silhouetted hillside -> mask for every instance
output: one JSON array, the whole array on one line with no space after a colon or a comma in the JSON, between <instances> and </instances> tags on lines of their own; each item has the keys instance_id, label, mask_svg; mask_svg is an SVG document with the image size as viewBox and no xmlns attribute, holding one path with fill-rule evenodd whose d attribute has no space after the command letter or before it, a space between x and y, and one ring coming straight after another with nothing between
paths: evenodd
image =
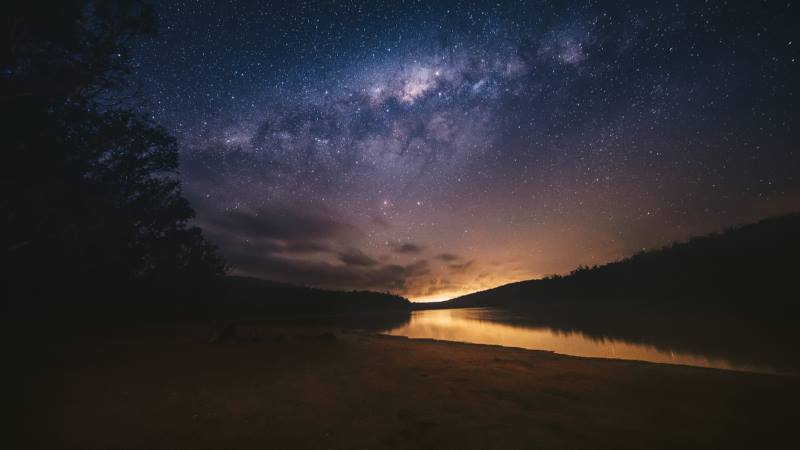
<instances>
[{"instance_id":1,"label":"silhouetted hillside","mask_svg":"<svg viewBox=\"0 0 800 450\"><path fill-rule=\"evenodd\" d=\"M794 213L700 237L655 250L642 252L623 260L601 266L579 268L567 275L515 283L457 298L444 303L448 307L526 305L559 301L587 303L612 301L650 305L657 303L669 305L709 305L781 315L797 307L797 259L800 254L800 213Z\"/></svg>"},{"instance_id":2,"label":"silhouetted hillside","mask_svg":"<svg viewBox=\"0 0 800 450\"><path fill-rule=\"evenodd\" d=\"M406 310L410 309L410 302L406 299L396 295L366 291L336 291L304 287L252 278L231 276L227 277L230 285L225 304L229 310L259 314L295 313L312 314L320 314Z\"/></svg>"},{"instance_id":3,"label":"silhouetted hillside","mask_svg":"<svg viewBox=\"0 0 800 450\"><path fill-rule=\"evenodd\" d=\"M408 321L410 316L411 304L407 299L395 295L366 291L337 291L304 287L247 277L229 276L228 281L228 291L224 301L215 315L219 319L232 319L241 324L248 322L276 322L286 321L295 324L299 318L304 325L322 324L367 329L381 330L397 326Z\"/></svg>"}]
</instances>

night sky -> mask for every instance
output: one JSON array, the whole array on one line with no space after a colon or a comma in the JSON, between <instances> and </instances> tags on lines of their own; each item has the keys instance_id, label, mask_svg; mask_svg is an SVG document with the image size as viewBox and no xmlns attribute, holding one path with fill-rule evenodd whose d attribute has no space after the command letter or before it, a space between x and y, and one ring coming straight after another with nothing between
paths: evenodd
<instances>
[{"instance_id":1,"label":"night sky","mask_svg":"<svg viewBox=\"0 0 800 450\"><path fill-rule=\"evenodd\" d=\"M216 1L154 2L160 17L158 37L134 44L134 76L145 99L141 108L179 137L185 193L197 211L197 222L231 265L231 273L328 288L390 291L417 300L433 300L614 260L645 249L800 208L800 181L797 8L788 1L552 2L391 2L276 2Z\"/></svg>"}]
</instances>

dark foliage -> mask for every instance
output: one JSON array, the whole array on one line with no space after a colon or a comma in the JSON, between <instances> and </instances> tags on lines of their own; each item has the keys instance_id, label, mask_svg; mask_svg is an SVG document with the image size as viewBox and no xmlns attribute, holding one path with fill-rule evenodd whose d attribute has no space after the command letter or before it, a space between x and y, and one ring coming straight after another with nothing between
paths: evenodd
<instances>
[{"instance_id":1,"label":"dark foliage","mask_svg":"<svg viewBox=\"0 0 800 450\"><path fill-rule=\"evenodd\" d=\"M152 8L137 0L97 1L66 0L57 2L13 0L2 4L4 30L0 60L0 109L2 116L4 147L0 156L2 256L10 302L48 311L73 311L80 304L91 304L92 312L112 308L122 312L146 309L163 312L182 308L180 303L192 303L192 308L216 295L224 266L198 229L189 224L194 212L181 194L178 172L178 150L176 140L165 130L135 111L131 86L125 82L130 68L125 46L132 39L155 32Z\"/></svg>"},{"instance_id":2,"label":"dark foliage","mask_svg":"<svg viewBox=\"0 0 800 450\"><path fill-rule=\"evenodd\" d=\"M269 313L318 314L361 312L373 312L393 310L410 310L411 303L406 299L397 295L367 291L337 291L304 287L246 277L228 277L229 287L226 303L231 311L237 311L249 314Z\"/></svg>"},{"instance_id":3,"label":"dark foliage","mask_svg":"<svg viewBox=\"0 0 800 450\"><path fill-rule=\"evenodd\" d=\"M321 324L377 330L389 329L406 323L410 319L411 303L406 299L396 295L366 291L337 291L304 287L247 277L228 277L229 288L225 300L215 312L215 317L240 321L244 319L261 323L265 321L283 321L296 324L299 319L305 324Z\"/></svg>"}]
</instances>

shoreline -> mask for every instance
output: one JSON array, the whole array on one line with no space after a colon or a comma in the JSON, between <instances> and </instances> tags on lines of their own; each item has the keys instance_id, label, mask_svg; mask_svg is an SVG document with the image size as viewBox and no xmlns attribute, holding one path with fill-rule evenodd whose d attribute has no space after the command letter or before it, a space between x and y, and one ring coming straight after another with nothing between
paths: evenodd
<instances>
[{"instance_id":1,"label":"shoreline","mask_svg":"<svg viewBox=\"0 0 800 450\"><path fill-rule=\"evenodd\" d=\"M614 358L598 356L588 356L563 353L553 350L538 349L515 346L452 340L431 338L413 337L402 335L389 334L384 332L375 332L365 331L365 333L382 337L399 338L413 341L461 344L467 345L503 348L531 352L539 352L572 358L602 361L625 361L635 363L694 368L699 369L706 369L733 372L794 377L800 377L798 373L787 371L781 371L766 367L742 365L734 365L723 358L710 358L697 354L686 353L686 355L705 359L709 361L721 361L727 364L731 364L730 368L677 363L650 361L642 359L623 358L623 357ZM663 353L669 352L652 345L638 344L645 345Z\"/></svg>"},{"instance_id":2,"label":"shoreline","mask_svg":"<svg viewBox=\"0 0 800 450\"><path fill-rule=\"evenodd\" d=\"M649 361L642 359L616 358L608 358L600 356L591 356L573 355L566 353L561 353L554 350L547 350L498 344L485 344L477 342L453 341L446 339L424 338L419 338L393 334L369 332L364 333L378 337L382 337L406 339L410 341L429 342L447 344L472 345L482 347L497 348L524 351L525 352L543 353L570 358L575 358L596 361L622 361L639 364L654 364L660 366L685 367L707 370L717 370L725 372L750 373L761 375L775 375L789 377L800 377L800 375L790 372L782 372L769 369L758 369L726 368L707 366L700 366L689 364L659 362L655 361Z\"/></svg>"},{"instance_id":3,"label":"shoreline","mask_svg":"<svg viewBox=\"0 0 800 450\"><path fill-rule=\"evenodd\" d=\"M1 349L10 370L0 375L7 407L3 418L16 448L77 448L86 449L131 448L409 448L496 448L499 442L506 448L756 448L787 442L798 416L796 406L800 401L800 377L742 372L636 361L578 357L548 351L397 336L327 327L246 327L218 343L209 344L197 327L177 327L173 335L119 336L107 339L88 337L68 342L5 343Z\"/></svg>"}]
</instances>

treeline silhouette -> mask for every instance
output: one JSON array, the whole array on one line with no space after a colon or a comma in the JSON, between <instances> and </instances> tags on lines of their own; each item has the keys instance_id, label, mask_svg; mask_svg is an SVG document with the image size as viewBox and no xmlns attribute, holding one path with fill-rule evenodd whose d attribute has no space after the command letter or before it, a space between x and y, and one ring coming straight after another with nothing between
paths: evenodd
<instances>
[{"instance_id":1,"label":"treeline silhouette","mask_svg":"<svg viewBox=\"0 0 800 450\"><path fill-rule=\"evenodd\" d=\"M658 249L639 253L623 260L596 267L580 267L567 275L510 284L426 307L452 308L493 306L513 310L516 314L509 316L521 326L544 326L568 332L575 331L599 338L609 337L650 344L661 348L721 357L743 363L768 365L795 370L800 369L796 349L800 341L800 330L796 327L798 315L797 259L800 254L800 214L794 213L700 237Z\"/></svg>"},{"instance_id":2,"label":"treeline silhouette","mask_svg":"<svg viewBox=\"0 0 800 450\"><path fill-rule=\"evenodd\" d=\"M227 276L229 287L225 302L225 309L231 313L256 314L267 314L284 313L289 314L328 313L369 312L399 310L409 310L411 303L405 298L393 294L368 291L339 291L305 287L248 277Z\"/></svg>"},{"instance_id":3,"label":"treeline silhouette","mask_svg":"<svg viewBox=\"0 0 800 450\"><path fill-rule=\"evenodd\" d=\"M248 277L227 276L228 289L224 301L217 305L214 317L238 322L247 321L283 321L294 323L301 321L305 324L333 324L344 327L352 326L357 328L386 329L401 325L410 319L411 303L405 298L392 294L367 291L338 291L305 287Z\"/></svg>"},{"instance_id":4,"label":"treeline silhouette","mask_svg":"<svg viewBox=\"0 0 800 450\"><path fill-rule=\"evenodd\" d=\"M519 282L464 296L445 302L449 307L504 305L515 305L556 301L571 301L585 303L619 301L650 306L659 303L670 305L713 305L745 312L754 311L778 317L797 307L797 259L800 254L800 212L767 219L757 223L728 229L721 233L714 233L658 249L641 252L620 261L593 267L580 267L565 276L552 276L544 279Z\"/></svg>"},{"instance_id":5,"label":"treeline silhouette","mask_svg":"<svg viewBox=\"0 0 800 450\"><path fill-rule=\"evenodd\" d=\"M157 314L196 310L219 295L224 266L213 247L203 239L200 229L189 224L194 212L182 194L178 174L178 145L171 135L141 112L129 75L131 71L128 42L155 33L155 13L147 3L135 0L96 1L88 0L8 0L0 6L4 30L0 50L0 106L4 144L0 164L0 198L4 307L14 312L35 314L129 314L139 310Z\"/></svg>"}]
</instances>

